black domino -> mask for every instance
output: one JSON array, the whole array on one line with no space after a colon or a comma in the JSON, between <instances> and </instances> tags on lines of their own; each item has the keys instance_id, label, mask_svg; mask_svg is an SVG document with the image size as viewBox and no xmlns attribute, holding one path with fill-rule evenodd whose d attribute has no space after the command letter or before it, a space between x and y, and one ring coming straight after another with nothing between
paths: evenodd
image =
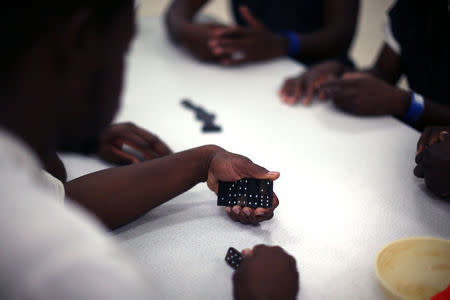
<instances>
[{"instance_id":1,"label":"black domino","mask_svg":"<svg viewBox=\"0 0 450 300\"><path fill-rule=\"evenodd\" d=\"M219 188L217 204L219 206L234 206L238 205L244 207L259 208L257 207L270 208L273 206L273 181L267 180L261 180L248 178L244 178L234 182L219 182Z\"/></svg>"},{"instance_id":2,"label":"black domino","mask_svg":"<svg viewBox=\"0 0 450 300\"><path fill-rule=\"evenodd\" d=\"M181 101L182 106L194 112L197 120L201 121L203 124L202 128L202 132L207 133L221 132L222 130L221 126L215 124L214 122L216 117L215 114L209 112L204 109L203 108L192 103L192 101L188 99L185 99Z\"/></svg>"},{"instance_id":3,"label":"black domino","mask_svg":"<svg viewBox=\"0 0 450 300\"><path fill-rule=\"evenodd\" d=\"M227 252L225 259L225 260L233 269L237 270L240 266L242 264L243 258L240 252L234 248L232 247L230 247Z\"/></svg>"}]
</instances>

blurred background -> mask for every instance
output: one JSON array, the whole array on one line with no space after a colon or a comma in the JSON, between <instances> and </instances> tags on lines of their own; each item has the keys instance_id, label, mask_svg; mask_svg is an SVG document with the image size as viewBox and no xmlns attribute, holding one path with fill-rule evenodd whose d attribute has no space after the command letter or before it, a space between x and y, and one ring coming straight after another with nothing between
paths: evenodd
<instances>
[{"instance_id":1,"label":"blurred background","mask_svg":"<svg viewBox=\"0 0 450 300\"><path fill-rule=\"evenodd\" d=\"M360 15L358 32L355 40L353 44L352 55L358 66L366 66L372 63L374 60L383 40L383 27L387 19L386 12L395 0L361 0L362 5ZM209 5L202 11L205 13L225 23L231 23L231 17L228 0L211 0ZM140 0L140 9L139 14L142 16L151 16L160 15L164 13L171 0Z\"/></svg>"}]
</instances>

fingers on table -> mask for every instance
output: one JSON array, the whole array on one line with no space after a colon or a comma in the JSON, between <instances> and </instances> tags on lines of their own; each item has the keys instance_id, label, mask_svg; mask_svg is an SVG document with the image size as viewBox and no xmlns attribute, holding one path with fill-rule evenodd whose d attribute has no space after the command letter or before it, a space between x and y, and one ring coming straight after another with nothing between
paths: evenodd
<instances>
[{"instance_id":1,"label":"fingers on table","mask_svg":"<svg viewBox=\"0 0 450 300\"><path fill-rule=\"evenodd\" d=\"M425 148L436 143L441 142L448 140L449 136L449 132L441 128L431 127L427 127L422 134L417 144L417 152L418 154L422 152Z\"/></svg>"},{"instance_id":2,"label":"fingers on table","mask_svg":"<svg viewBox=\"0 0 450 300\"><path fill-rule=\"evenodd\" d=\"M300 99L300 97L304 88L303 83L304 79L301 77L292 77L294 78L290 78L286 79L279 93L282 100L284 102L292 105L297 103Z\"/></svg>"}]
</instances>

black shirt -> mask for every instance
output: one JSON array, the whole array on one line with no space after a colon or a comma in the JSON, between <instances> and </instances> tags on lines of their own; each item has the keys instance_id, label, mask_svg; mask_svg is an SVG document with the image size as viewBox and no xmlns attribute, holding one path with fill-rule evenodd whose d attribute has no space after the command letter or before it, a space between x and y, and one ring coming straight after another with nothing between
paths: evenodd
<instances>
[{"instance_id":1,"label":"black shirt","mask_svg":"<svg viewBox=\"0 0 450 300\"><path fill-rule=\"evenodd\" d=\"M232 0L233 10L234 16L237 23L244 26L246 23L242 19L239 12L239 6L243 5L247 5L254 16L260 20L273 32L278 32L290 30L301 34L305 34L313 32L323 27L323 0L246 0Z\"/></svg>"},{"instance_id":2,"label":"black shirt","mask_svg":"<svg viewBox=\"0 0 450 300\"><path fill-rule=\"evenodd\" d=\"M320 30L324 25L324 0L232 0L232 6L234 17L237 23L242 26L248 25L241 17L239 12L239 8L242 4L248 6L253 15L262 22L273 32L277 33L287 31L293 31L300 34L308 34ZM353 64L346 56L337 58L337 59L347 64ZM309 65L319 62L310 60L306 61L302 59L302 63Z\"/></svg>"},{"instance_id":3,"label":"black shirt","mask_svg":"<svg viewBox=\"0 0 450 300\"><path fill-rule=\"evenodd\" d=\"M427 98L438 103L450 105L450 16L448 0L433 0L429 1L417 0L398 0L389 13L393 35L399 43L401 48L401 55L402 69L407 78L410 88L414 91L421 94Z\"/></svg>"}]
</instances>

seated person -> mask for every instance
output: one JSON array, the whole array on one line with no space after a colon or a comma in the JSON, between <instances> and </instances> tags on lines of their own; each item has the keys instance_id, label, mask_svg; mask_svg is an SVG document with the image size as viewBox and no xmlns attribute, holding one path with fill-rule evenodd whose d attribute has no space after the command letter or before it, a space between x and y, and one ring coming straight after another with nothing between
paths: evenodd
<instances>
[{"instance_id":1,"label":"seated person","mask_svg":"<svg viewBox=\"0 0 450 300\"><path fill-rule=\"evenodd\" d=\"M305 104L310 103L316 91L322 99L328 97L341 109L359 115L392 115L401 118L418 129L428 125L444 125L450 123L450 13L447 0L440 0L428 2L417 0L398 0L389 13L390 23L387 28L386 41L375 64L371 69L354 73L347 73L355 71L338 62L330 61L316 66L298 77L287 79L280 92L284 102L294 104L301 100ZM406 91L394 86L402 74L406 75L411 91Z\"/></svg>"},{"instance_id":2,"label":"seated person","mask_svg":"<svg viewBox=\"0 0 450 300\"><path fill-rule=\"evenodd\" d=\"M417 165L414 170L414 174L419 178L423 178L428 189L436 195L449 200L450 198L450 127L427 127L418 142L416 160Z\"/></svg>"},{"instance_id":3,"label":"seated person","mask_svg":"<svg viewBox=\"0 0 450 300\"><path fill-rule=\"evenodd\" d=\"M144 276L119 249L115 242L97 222L73 202L67 201L63 206L50 178L41 176L42 169L59 149L80 153L92 153L99 143L100 134L113 118L118 107L126 55L135 31L133 0L127 0L50 0L11 2L0 11L0 29L5 43L1 46L0 115L1 182L0 195L0 299L152 299L157 288L154 283L145 281ZM102 221L112 227L116 227L183 192L198 183L207 181L209 187L217 192L218 181L252 177L274 180L280 175L252 163L249 159L210 145L151 160L144 163L110 169L86 176L66 185L68 196L101 217ZM298 275L294 259L278 247L257 246L236 274L234 289L236 299L294 299L298 291ZM274 211L264 210L258 212L251 210L244 221L257 221L271 217ZM268 260L272 268L265 268Z\"/></svg>"},{"instance_id":4,"label":"seated person","mask_svg":"<svg viewBox=\"0 0 450 300\"><path fill-rule=\"evenodd\" d=\"M227 26L216 24L199 24L194 21L194 17L209 0L174 0L168 10L166 17L166 21L169 33L174 40L187 48L193 55L202 60L217 62L227 65L234 65L249 62L260 61L288 55L308 65L329 59L337 59L345 64L352 65L348 57L348 53L356 28L359 5L359 0L253 0L249 1L235 0L231 1L234 16L237 26Z\"/></svg>"}]
</instances>

